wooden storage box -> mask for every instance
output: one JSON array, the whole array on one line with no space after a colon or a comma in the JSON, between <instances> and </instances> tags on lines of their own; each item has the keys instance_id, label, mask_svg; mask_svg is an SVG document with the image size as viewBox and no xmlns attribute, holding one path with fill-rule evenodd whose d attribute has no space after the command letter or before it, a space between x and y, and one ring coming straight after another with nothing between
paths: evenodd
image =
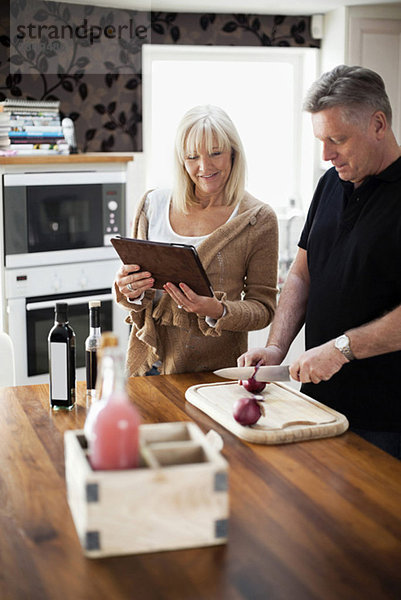
<instances>
[{"instance_id":1,"label":"wooden storage box","mask_svg":"<svg viewBox=\"0 0 401 600\"><path fill-rule=\"evenodd\" d=\"M68 501L78 535L87 557L98 557L159 551L205 546L226 543L227 536L229 504L228 497L228 464L218 451L214 449L196 424L189 422L177 422L145 425L140 426L141 459L138 469L115 471L96 471L91 468L87 454L87 447L84 431L78 430L65 432L65 458Z\"/></svg>"}]
</instances>

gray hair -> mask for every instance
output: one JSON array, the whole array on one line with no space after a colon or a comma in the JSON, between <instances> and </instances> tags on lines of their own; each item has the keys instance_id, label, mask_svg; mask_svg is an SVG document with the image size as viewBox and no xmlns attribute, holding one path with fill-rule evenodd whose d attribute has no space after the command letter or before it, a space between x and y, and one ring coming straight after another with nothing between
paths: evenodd
<instances>
[{"instance_id":1,"label":"gray hair","mask_svg":"<svg viewBox=\"0 0 401 600\"><path fill-rule=\"evenodd\" d=\"M176 136L174 157L175 171L172 200L177 209L186 212L189 205L197 203L194 185L185 168L185 157L190 153L199 151L203 143L208 151L212 152L213 146L217 144L220 151L232 151L232 166L229 178L225 187L225 204L230 205L236 205L242 198L244 194L246 167L245 153L237 130L227 113L222 108L211 105L201 105L190 109L183 117L178 127Z\"/></svg>"},{"instance_id":2,"label":"gray hair","mask_svg":"<svg viewBox=\"0 0 401 600\"><path fill-rule=\"evenodd\" d=\"M303 109L308 112L314 113L337 106L343 107L346 119L350 121L357 121L364 117L367 110L382 111L391 127L392 111L389 99L386 92L384 82L380 75L369 69L358 66L339 65L330 71L323 74L310 88L304 101Z\"/></svg>"}]
</instances>

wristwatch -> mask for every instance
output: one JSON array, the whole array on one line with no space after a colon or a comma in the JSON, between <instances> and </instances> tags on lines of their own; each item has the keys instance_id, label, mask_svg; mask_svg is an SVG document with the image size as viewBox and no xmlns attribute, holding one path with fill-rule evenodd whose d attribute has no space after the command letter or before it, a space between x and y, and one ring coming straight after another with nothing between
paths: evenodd
<instances>
[{"instance_id":1,"label":"wristwatch","mask_svg":"<svg viewBox=\"0 0 401 600\"><path fill-rule=\"evenodd\" d=\"M345 334L343 334L336 338L334 345L349 361L354 360L355 358L350 347L350 341L349 337Z\"/></svg>"}]
</instances>

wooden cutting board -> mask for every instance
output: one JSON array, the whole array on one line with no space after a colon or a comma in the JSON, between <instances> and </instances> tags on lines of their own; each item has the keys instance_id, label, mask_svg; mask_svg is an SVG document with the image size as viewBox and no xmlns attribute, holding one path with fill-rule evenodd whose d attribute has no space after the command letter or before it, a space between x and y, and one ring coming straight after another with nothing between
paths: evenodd
<instances>
[{"instance_id":1,"label":"wooden cutting board","mask_svg":"<svg viewBox=\"0 0 401 600\"><path fill-rule=\"evenodd\" d=\"M277 383L269 383L262 393L265 413L254 426L242 426L233 418L233 406L236 400L242 397L253 396L235 381L195 385L186 390L185 396L188 401L237 436L249 442L264 444L280 444L339 435L348 429L348 421L344 415L293 389L285 384Z\"/></svg>"}]
</instances>

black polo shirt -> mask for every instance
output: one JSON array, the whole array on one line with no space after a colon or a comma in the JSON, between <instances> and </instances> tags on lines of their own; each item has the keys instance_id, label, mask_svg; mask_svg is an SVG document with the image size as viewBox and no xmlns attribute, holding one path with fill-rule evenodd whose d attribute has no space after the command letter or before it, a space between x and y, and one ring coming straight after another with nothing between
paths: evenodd
<instances>
[{"instance_id":1,"label":"black polo shirt","mask_svg":"<svg viewBox=\"0 0 401 600\"><path fill-rule=\"evenodd\" d=\"M317 186L298 246L306 250L311 281L306 316L306 348L312 348L338 336L348 330L376 319L401 304L401 157L378 175L369 177L355 190L353 183L341 181L333 167L322 177ZM327 382L302 385L302 391L345 414L353 426L372 430L401 431L401 350L367 359L351 361Z\"/></svg>"}]
</instances>

